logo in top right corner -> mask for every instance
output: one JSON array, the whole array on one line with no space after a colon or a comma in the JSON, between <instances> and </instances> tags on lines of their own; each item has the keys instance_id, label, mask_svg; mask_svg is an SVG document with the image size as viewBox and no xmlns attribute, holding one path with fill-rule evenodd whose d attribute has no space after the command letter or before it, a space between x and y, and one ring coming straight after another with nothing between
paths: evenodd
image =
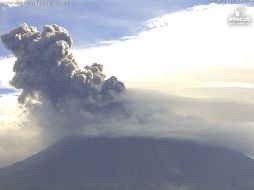
<instances>
[{"instance_id":1,"label":"logo in top right corner","mask_svg":"<svg viewBox=\"0 0 254 190\"><path fill-rule=\"evenodd\" d=\"M247 25L252 24L253 20L252 17L246 14L246 7L240 6L241 7L237 7L237 8L233 13L233 14L228 17L228 23L231 25Z\"/></svg>"}]
</instances>

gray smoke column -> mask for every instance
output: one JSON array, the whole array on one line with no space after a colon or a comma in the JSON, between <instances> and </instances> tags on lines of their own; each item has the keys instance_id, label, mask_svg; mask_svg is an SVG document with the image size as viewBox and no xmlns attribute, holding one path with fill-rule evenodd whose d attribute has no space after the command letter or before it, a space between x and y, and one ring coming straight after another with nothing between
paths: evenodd
<instances>
[{"instance_id":1,"label":"gray smoke column","mask_svg":"<svg viewBox=\"0 0 254 190\"><path fill-rule=\"evenodd\" d=\"M100 106L112 101L118 93L124 91L125 87L123 83L117 80L117 78L113 76L106 80L103 71L103 65L95 63L91 66L87 66L83 69L79 68L70 50L73 42L71 37L65 29L57 25L45 25L41 33L35 28L24 23L8 33L1 36L2 41L5 47L13 52L17 59L13 68L15 75L10 83L16 88L22 90L22 93L19 98L19 103L25 103L32 99L43 100L48 100L57 107L61 107L61 104L65 103L72 99L80 100L81 103L87 107Z\"/></svg>"}]
</instances>

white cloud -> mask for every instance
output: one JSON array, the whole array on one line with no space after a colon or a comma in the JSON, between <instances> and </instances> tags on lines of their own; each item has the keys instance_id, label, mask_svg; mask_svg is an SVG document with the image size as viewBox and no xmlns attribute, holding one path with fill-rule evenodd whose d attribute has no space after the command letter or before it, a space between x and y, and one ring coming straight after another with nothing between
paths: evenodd
<instances>
[{"instance_id":1,"label":"white cloud","mask_svg":"<svg viewBox=\"0 0 254 190\"><path fill-rule=\"evenodd\" d=\"M9 86L9 82L12 78L14 74L13 71L13 67L15 60L15 58L2 58L0 57L0 86Z\"/></svg>"},{"instance_id":2,"label":"white cloud","mask_svg":"<svg viewBox=\"0 0 254 190\"><path fill-rule=\"evenodd\" d=\"M231 26L227 23L227 19L234 11L238 5L223 5L212 4L206 5L198 6L185 10L168 14L155 19L149 20L146 24L152 29L142 32L133 38L122 41L116 42L112 45L73 51L78 61L82 65L98 62L104 64L106 72L108 75L115 75L125 82L128 86L133 87L140 83L145 82L147 87L151 88L155 84L161 88L176 88L195 85L204 85L207 83L215 83L219 82L228 83L254 83L254 57L252 51L252 44L254 44L253 25L247 26ZM254 18L254 7L248 7L246 12Z\"/></svg>"},{"instance_id":3,"label":"white cloud","mask_svg":"<svg viewBox=\"0 0 254 190\"><path fill-rule=\"evenodd\" d=\"M38 127L32 125L27 119L23 113L22 109L20 109L17 103L17 97L14 95L5 95L0 98L0 156L0 168L7 165L27 157L41 149L43 146L40 133L39 132Z\"/></svg>"}]
</instances>

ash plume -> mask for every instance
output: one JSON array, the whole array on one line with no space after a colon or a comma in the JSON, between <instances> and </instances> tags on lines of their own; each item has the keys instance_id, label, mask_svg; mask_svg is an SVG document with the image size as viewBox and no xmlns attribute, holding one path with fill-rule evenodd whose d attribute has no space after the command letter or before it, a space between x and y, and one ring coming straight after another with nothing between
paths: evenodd
<instances>
[{"instance_id":1,"label":"ash plume","mask_svg":"<svg viewBox=\"0 0 254 190\"><path fill-rule=\"evenodd\" d=\"M20 103L24 104L30 100L46 100L50 102L61 111L63 105L73 100L78 100L80 104L87 109L105 105L113 100L120 92L124 91L125 87L123 83L117 80L117 78L113 76L106 80L103 71L103 65L95 63L91 66L87 66L81 69L78 65L70 51L73 41L69 33L63 28L57 25L45 25L41 33L35 28L24 23L8 33L2 35L1 38L3 43L6 48L12 51L17 58L13 70L16 74L11 81L10 84L16 88L22 90L19 100Z\"/></svg>"}]
</instances>

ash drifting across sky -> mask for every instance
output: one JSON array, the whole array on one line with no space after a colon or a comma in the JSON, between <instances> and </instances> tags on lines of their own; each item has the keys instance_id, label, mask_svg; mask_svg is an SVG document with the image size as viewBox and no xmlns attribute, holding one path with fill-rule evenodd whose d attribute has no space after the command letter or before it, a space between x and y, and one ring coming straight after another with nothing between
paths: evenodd
<instances>
[{"instance_id":1,"label":"ash drifting across sky","mask_svg":"<svg viewBox=\"0 0 254 190\"><path fill-rule=\"evenodd\" d=\"M67 30L57 25L45 25L41 33L35 28L24 23L10 32L1 36L2 41L5 47L13 52L17 59L13 68L15 75L10 83L16 88L23 90L19 98L19 102L23 104L30 100L35 98L39 100L48 100L55 106L62 109L62 105L73 99L78 99L80 104L84 105L87 109L93 107L102 106L113 100L116 95L121 92L124 91L125 87L123 83L117 80L117 78L113 76L106 80L103 71L103 65L95 63L91 66L87 66L82 69L78 67L78 65L70 51L72 44L72 39Z\"/></svg>"}]
</instances>

